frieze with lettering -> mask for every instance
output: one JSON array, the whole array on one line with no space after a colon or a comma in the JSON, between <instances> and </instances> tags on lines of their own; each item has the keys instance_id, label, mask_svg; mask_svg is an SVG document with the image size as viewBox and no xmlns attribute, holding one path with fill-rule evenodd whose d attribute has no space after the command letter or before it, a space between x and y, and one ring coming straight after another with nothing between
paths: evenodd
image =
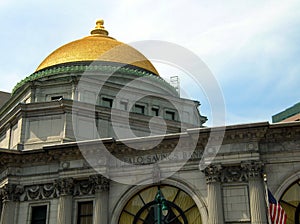
<instances>
[{"instance_id":1,"label":"frieze with lettering","mask_svg":"<svg viewBox=\"0 0 300 224\"><path fill-rule=\"evenodd\" d=\"M124 157L123 156L122 161L129 164L141 165L146 164L151 164L155 163L159 161L166 160L175 162L177 161L188 160L186 159L194 160L201 159L203 152L199 150L195 150L197 151L190 152L186 151L169 153L160 153L136 156L128 157Z\"/></svg>"}]
</instances>

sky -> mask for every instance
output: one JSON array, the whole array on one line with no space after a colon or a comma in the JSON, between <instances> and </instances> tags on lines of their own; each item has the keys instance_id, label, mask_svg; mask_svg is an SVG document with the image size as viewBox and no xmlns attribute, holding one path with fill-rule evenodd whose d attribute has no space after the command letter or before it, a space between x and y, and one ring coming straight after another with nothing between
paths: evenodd
<instances>
[{"instance_id":1,"label":"sky","mask_svg":"<svg viewBox=\"0 0 300 224\"><path fill-rule=\"evenodd\" d=\"M46 1L36 0L0 0L0 26L1 30L0 55L0 91L11 91L16 83L33 73L44 58L57 48L72 41L89 35L90 30L95 26L95 21L101 18L105 20L105 26L111 36L125 43L148 40L158 40L171 42L181 46L193 52L207 65L217 81L223 94L226 110L226 125L267 121L271 122L271 116L291 106L300 101L300 1L295 0L277 1L250 0L246 1L238 0L217 1L189 0L185 1L121 0L110 1L92 0L65 1L57 0ZM211 120L209 101L205 96L205 92L196 87L191 87L192 82L180 70L164 68L158 72L166 73L166 77L178 72L182 89L188 94L185 96L201 102L200 111Z\"/></svg>"}]
</instances>

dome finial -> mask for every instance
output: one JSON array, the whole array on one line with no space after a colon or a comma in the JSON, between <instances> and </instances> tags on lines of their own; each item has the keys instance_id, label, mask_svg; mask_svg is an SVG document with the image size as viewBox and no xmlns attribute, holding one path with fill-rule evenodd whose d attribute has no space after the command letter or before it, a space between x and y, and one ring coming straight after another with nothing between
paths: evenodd
<instances>
[{"instance_id":1,"label":"dome finial","mask_svg":"<svg viewBox=\"0 0 300 224\"><path fill-rule=\"evenodd\" d=\"M96 35L98 34L108 36L108 31L106 30L105 29L103 25L104 25L104 20L102 19L100 19L96 21L96 25L94 29L91 31L91 35Z\"/></svg>"}]
</instances>

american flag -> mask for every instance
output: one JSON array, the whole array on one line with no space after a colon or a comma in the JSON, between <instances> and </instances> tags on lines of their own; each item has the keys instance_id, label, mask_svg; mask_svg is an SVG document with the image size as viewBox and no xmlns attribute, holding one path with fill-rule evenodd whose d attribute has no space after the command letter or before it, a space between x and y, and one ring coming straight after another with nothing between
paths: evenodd
<instances>
[{"instance_id":1,"label":"american flag","mask_svg":"<svg viewBox=\"0 0 300 224\"><path fill-rule=\"evenodd\" d=\"M271 221L272 224L286 224L287 216L284 210L281 206L276 200L270 191L268 189L268 193L269 209L269 213Z\"/></svg>"}]
</instances>

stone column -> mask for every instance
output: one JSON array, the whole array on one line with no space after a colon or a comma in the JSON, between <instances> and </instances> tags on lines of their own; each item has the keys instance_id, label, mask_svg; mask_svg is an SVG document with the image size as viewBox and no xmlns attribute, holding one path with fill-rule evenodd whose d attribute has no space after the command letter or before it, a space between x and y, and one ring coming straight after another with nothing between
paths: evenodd
<instances>
[{"instance_id":1,"label":"stone column","mask_svg":"<svg viewBox=\"0 0 300 224\"><path fill-rule=\"evenodd\" d=\"M249 194L250 200L251 224L267 224L267 210L265 196L265 188L264 186L262 174L263 170L263 164L259 162L253 162L251 163L246 163L241 166L245 167L248 173Z\"/></svg>"},{"instance_id":2,"label":"stone column","mask_svg":"<svg viewBox=\"0 0 300 224\"><path fill-rule=\"evenodd\" d=\"M222 203L221 184L221 165L209 165L204 171L205 174L208 187L208 212L209 218L208 223L211 224L223 224L224 222L223 207Z\"/></svg>"},{"instance_id":3,"label":"stone column","mask_svg":"<svg viewBox=\"0 0 300 224\"><path fill-rule=\"evenodd\" d=\"M72 197L74 190L74 183L73 178L62 178L64 179L59 179L55 181L55 184L60 196L59 199L58 205L57 224L71 224L72 220L72 209L73 211L72 202Z\"/></svg>"},{"instance_id":4,"label":"stone column","mask_svg":"<svg viewBox=\"0 0 300 224\"><path fill-rule=\"evenodd\" d=\"M108 205L109 199L108 195L109 187L109 180L106 178L100 175L92 175L94 176L90 176L90 181L92 182L95 193L95 204L93 213L94 215L93 223L96 224L108 224Z\"/></svg>"},{"instance_id":5,"label":"stone column","mask_svg":"<svg viewBox=\"0 0 300 224\"><path fill-rule=\"evenodd\" d=\"M22 186L14 184L6 184L1 190L1 195L3 199L2 206L2 210L1 215L0 224L13 224L15 219L15 211L17 208L18 203L20 199L20 197L23 192L24 191Z\"/></svg>"}]
</instances>

